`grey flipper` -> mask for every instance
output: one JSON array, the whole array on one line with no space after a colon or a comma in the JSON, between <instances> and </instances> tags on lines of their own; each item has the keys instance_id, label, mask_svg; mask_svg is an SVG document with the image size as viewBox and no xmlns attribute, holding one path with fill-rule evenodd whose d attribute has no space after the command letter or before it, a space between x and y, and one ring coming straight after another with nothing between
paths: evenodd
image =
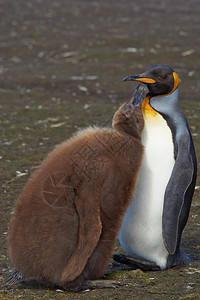
<instances>
[{"instance_id":1,"label":"grey flipper","mask_svg":"<svg viewBox=\"0 0 200 300\"><path fill-rule=\"evenodd\" d=\"M186 132L184 136L178 141L177 146L177 155L174 167L168 184L166 189L164 201L163 218L163 236L166 248L171 256L176 252L178 247L179 247L181 236L182 231L186 224L188 217L192 198L195 186L196 178L196 158L192 141L189 132Z\"/></svg>"}]
</instances>

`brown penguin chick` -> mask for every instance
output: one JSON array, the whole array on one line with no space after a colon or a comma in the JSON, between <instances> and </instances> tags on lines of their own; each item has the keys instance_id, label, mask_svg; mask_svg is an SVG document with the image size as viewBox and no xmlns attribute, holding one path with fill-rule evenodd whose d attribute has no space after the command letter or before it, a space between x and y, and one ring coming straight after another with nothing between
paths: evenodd
<instances>
[{"instance_id":1,"label":"brown penguin chick","mask_svg":"<svg viewBox=\"0 0 200 300\"><path fill-rule=\"evenodd\" d=\"M141 141L141 132L144 126L141 108L133 105L131 101L121 106L114 116L112 129L95 127L80 131L72 138L58 146L44 161L28 182L18 199L10 222L8 240L9 255L13 265L16 270L8 281L13 282L21 276L25 279L35 279L50 286L58 286L65 289L74 290L96 287L106 286L106 280L94 281L102 277L111 259L115 240L127 207L132 200L137 178L143 155L143 147Z\"/></svg>"}]
</instances>

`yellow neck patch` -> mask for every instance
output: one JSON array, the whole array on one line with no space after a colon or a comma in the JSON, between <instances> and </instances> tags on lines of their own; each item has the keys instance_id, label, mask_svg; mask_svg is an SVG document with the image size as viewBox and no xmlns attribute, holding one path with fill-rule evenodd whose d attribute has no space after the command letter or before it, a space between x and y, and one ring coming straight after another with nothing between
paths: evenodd
<instances>
[{"instance_id":1,"label":"yellow neck patch","mask_svg":"<svg viewBox=\"0 0 200 300\"><path fill-rule=\"evenodd\" d=\"M150 106L149 101L151 97L152 96L148 94L145 98L145 99L142 104L142 112L144 117L147 116L155 117L155 116L159 114Z\"/></svg>"}]
</instances>

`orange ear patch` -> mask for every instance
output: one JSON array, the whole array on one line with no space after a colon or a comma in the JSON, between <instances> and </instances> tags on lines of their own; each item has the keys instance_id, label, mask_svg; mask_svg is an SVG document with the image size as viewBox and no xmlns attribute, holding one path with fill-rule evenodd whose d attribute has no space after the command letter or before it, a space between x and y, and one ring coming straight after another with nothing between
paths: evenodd
<instances>
[{"instance_id":1,"label":"orange ear patch","mask_svg":"<svg viewBox=\"0 0 200 300\"><path fill-rule=\"evenodd\" d=\"M176 72L173 72L174 82L174 86L172 91L170 92L172 92L177 88L179 84L179 80L178 76Z\"/></svg>"}]
</instances>

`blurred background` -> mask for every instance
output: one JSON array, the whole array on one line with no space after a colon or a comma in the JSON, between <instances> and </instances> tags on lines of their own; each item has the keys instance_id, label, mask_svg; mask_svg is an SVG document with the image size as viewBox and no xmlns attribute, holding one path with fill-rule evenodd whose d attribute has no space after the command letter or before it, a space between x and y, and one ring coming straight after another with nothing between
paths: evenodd
<instances>
[{"instance_id":1,"label":"blurred background","mask_svg":"<svg viewBox=\"0 0 200 300\"><path fill-rule=\"evenodd\" d=\"M122 103L131 97L136 84L132 82L123 83L122 79L129 74L136 74L142 72L150 65L161 63L170 65L180 76L180 105L188 118L195 144L198 160L200 161L200 50L200 0L181 1L137 0L112 0L108 1L78 0L0 0L0 175L1 189L0 212L0 281L3 299L16 296L19 291L6 289L2 284L3 280L8 272L8 266L6 242L9 218L14 204L24 184L50 150L57 144L71 136L76 130L91 125L110 125L113 114ZM131 281L135 288L121 288L112 294L113 299L133 297L136 299L165 299L163 285L164 275L169 283L166 299L186 299L180 297L199 297L199 264L192 270L178 268L162 273L138 275ZM200 217L200 180L198 176L196 190L190 216L183 239L183 249L200 256L200 239L199 235ZM151 291L155 298L144 298L147 290ZM182 281L174 282L175 276L182 276ZM117 242L115 251L122 251ZM41 298L47 291L39 290ZM29 288L25 297L31 297ZM126 296L118 296L124 291ZM105 296L101 291L101 300ZM20 292L25 293L25 286ZM57 299L55 293L52 299ZM144 297L137 298L137 294Z\"/></svg>"}]
</instances>

